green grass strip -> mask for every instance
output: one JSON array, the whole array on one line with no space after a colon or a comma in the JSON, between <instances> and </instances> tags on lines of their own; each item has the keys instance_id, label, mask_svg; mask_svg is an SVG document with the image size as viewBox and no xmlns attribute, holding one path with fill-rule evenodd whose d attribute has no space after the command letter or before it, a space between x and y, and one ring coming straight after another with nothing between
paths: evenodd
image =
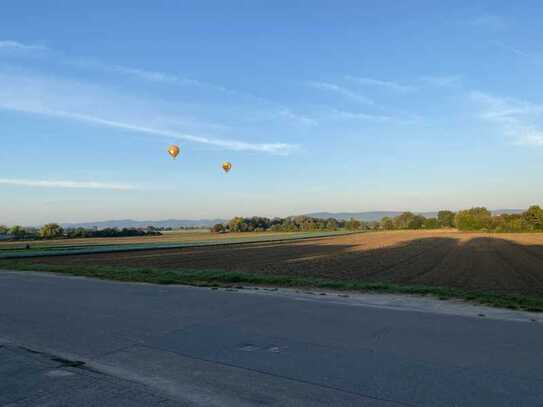
<instances>
[{"instance_id":1,"label":"green grass strip","mask_svg":"<svg viewBox=\"0 0 543 407\"><path fill-rule=\"evenodd\" d=\"M382 282L345 281L319 278L278 275L269 275L241 272L228 272L220 270L169 269L116 266L78 265L57 265L33 263L27 260L1 260L0 269L8 270L53 272L72 275L127 282L140 282L160 284L179 284L201 286L226 286L246 284L268 286L328 289L342 291L350 291L426 295L433 296L443 300L454 298L496 307L537 312L543 312L543 297L508 294L502 294L480 291L466 291L461 289L418 285L404 285Z\"/></svg>"}]
</instances>

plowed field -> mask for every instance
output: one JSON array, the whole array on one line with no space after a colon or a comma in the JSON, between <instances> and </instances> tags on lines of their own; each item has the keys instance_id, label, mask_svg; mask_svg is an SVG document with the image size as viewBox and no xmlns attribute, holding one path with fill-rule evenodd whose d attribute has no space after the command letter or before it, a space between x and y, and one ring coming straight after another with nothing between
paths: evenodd
<instances>
[{"instance_id":1,"label":"plowed field","mask_svg":"<svg viewBox=\"0 0 543 407\"><path fill-rule=\"evenodd\" d=\"M373 281L453 287L469 290L489 290L497 293L543 295L543 234L501 234L467 233L441 231L400 231L368 233L288 242L243 244L224 246L143 251L133 252L53 257L34 259L34 263L61 264L114 265L163 268L218 269L229 271L243 271L270 274L320 277L353 281Z\"/></svg>"}]
</instances>

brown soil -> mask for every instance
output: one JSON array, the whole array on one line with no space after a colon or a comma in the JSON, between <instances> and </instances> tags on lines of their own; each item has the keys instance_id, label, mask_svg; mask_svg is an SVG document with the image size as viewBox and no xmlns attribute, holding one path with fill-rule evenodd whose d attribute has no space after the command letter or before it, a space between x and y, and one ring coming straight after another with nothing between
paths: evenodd
<instances>
[{"instance_id":1,"label":"brown soil","mask_svg":"<svg viewBox=\"0 0 543 407\"><path fill-rule=\"evenodd\" d=\"M495 292L543 295L543 234L501 234L467 233L440 230L436 231L400 231L369 233L280 243L257 243L212 247L190 248L41 258L33 260L37 263L60 264L84 264L174 268L209 269L218 269L230 271L244 271L271 274L322 277L342 280L371 281L381 281L405 284L419 284L454 287L470 290L490 290Z\"/></svg>"}]
</instances>

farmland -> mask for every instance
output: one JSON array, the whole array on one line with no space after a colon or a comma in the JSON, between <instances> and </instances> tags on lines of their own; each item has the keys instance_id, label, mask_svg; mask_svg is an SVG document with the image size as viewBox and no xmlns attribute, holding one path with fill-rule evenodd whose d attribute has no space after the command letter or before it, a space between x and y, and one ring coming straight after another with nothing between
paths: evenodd
<instances>
[{"instance_id":1,"label":"farmland","mask_svg":"<svg viewBox=\"0 0 543 407\"><path fill-rule=\"evenodd\" d=\"M286 240L293 240L314 237L342 234L347 232L278 232L232 233L223 234L219 233L211 233L205 229L195 231L177 231L165 232L161 235L155 236L117 237L46 240L26 241L8 241L0 242L0 258L41 256L45 254L54 255L62 255L68 253L76 254L114 252L134 250L166 248L179 248L191 246L218 245L224 244Z\"/></svg>"},{"instance_id":2,"label":"farmland","mask_svg":"<svg viewBox=\"0 0 543 407\"><path fill-rule=\"evenodd\" d=\"M123 237L63 239L28 241L4 241L0 242L0 250L22 248L28 243L35 248L77 246L112 245L133 244L174 243L172 244L196 241L222 240L242 237L247 238L247 233L235 233L223 234L211 233L206 229L201 230L175 231L164 231L161 235L153 236L145 236ZM288 235L288 233L276 233L270 232L268 233L259 233L258 236L271 236Z\"/></svg>"},{"instance_id":3,"label":"farmland","mask_svg":"<svg viewBox=\"0 0 543 407\"><path fill-rule=\"evenodd\" d=\"M92 254L55 257L43 257L31 260L33 264L67 266L75 267L79 265L125 267L137 269L147 268L170 270L219 270L226 273L242 272L265 276L287 276L295 278L316 278L332 281L382 283L436 287L445 287L477 292L481 291L509 295L543 296L543 234L509 234L463 233L452 230L430 231L397 231L364 233L279 242L270 241L207 247L192 247L158 250L144 250L132 252Z\"/></svg>"}]
</instances>

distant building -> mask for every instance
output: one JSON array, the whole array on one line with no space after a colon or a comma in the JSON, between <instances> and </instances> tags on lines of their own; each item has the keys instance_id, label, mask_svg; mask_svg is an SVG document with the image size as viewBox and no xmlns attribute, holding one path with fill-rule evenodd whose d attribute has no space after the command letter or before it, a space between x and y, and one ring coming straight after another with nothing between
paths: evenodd
<instances>
[{"instance_id":1,"label":"distant building","mask_svg":"<svg viewBox=\"0 0 543 407\"><path fill-rule=\"evenodd\" d=\"M7 240L11 238L11 236L6 234L0 234L0 241L5 240Z\"/></svg>"}]
</instances>

